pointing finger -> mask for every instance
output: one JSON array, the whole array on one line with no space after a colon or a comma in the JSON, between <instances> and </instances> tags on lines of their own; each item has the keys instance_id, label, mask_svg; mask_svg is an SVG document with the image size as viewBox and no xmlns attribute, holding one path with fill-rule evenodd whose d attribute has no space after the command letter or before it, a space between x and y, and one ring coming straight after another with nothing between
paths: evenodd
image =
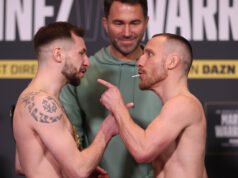
<instances>
[{"instance_id":1,"label":"pointing finger","mask_svg":"<svg viewBox=\"0 0 238 178\"><path fill-rule=\"evenodd\" d=\"M134 107L134 103L132 102L128 103L127 102L126 106L128 109L132 107Z\"/></svg>"},{"instance_id":2,"label":"pointing finger","mask_svg":"<svg viewBox=\"0 0 238 178\"><path fill-rule=\"evenodd\" d=\"M109 88L110 88L114 87L115 86L110 83L106 81L101 79L97 79L97 82Z\"/></svg>"}]
</instances>

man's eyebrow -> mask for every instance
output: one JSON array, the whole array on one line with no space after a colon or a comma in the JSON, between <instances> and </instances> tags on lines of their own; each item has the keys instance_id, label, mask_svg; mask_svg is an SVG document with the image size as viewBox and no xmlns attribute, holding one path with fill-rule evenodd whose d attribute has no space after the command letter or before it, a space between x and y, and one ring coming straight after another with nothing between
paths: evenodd
<instances>
[{"instance_id":1,"label":"man's eyebrow","mask_svg":"<svg viewBox=\"0 0 238 178\"><path fill-rule=\"evenodd\" d=\"M113 19L112 22L119 22L124 23L124 20L118 19ZM134 19L130 21L130 23L137 22L141 22L141 19Z\"/></svg>"},{"instance_id":2,"label":"man's eyebrow","mask_svg":"<svg viewBox=\"0 0 238 178\"><path fill-rule=\"evenodd\" d=\"M111 21L114 22L122 22L123 24L123 20L118 19L114 19L114 20Z\"/></svg>"},{"instance_id":3,"label":"man's eyebrow","mask_svg":"<svg viewBox=\"0 0 238 178\"><path fill-rule=\"evenodd\" d=\"M141 22L143 20L139 19L135 19L130 22Z\"/></svg>"}]
</instances>

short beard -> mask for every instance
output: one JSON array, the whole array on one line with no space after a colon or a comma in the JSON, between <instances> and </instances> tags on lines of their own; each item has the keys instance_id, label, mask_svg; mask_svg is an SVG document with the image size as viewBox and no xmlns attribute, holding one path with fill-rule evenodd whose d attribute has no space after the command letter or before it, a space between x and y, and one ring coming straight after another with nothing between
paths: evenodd
<instances>
[{"instance_id":1,"label":"short beard","mask_svg":"<svg viewBox=\"0 0 238 178\"><path fill-rule=\"evenodd\" d=\"M81 79L77 76L78 72L76 68L73 65L66 62L66 63L63 68L62 70L62 74L64 75L71 85L76 86L80 85Z\"/></svg>"},{"instance_id":2,"label":"short beard","mask_svg":"<svg viewBox=\"0 0 238 178\"><path fill-rule=\"evenodd\" d=\"M119 45L117 45L116 41L112 41L111 43L116 50L120 52L123 56L126 56L132 53L137 49L141 42L141 40L138 40L137 44L135 46L132 50L126 52L121 49Z\"/></svg>"},{"instance_id":3,"label":"short beard","mask_svg":"<svg viewBox=\"0 0 238 178\"><path fill-rule=\"evenodd\" d=\"M142 90L149 90L151 86L151 84L146 83L148 84L143 84L141 81L139 84L139 88Z\"/></svg>"},{"instance_id":4,"label":"short beard","mask_svg":"<svg viewBox=\"0 0 238 178\"><path fill-rule=\"evenodd\" d=\"M161 75L162 76L156 76L155 74L153 79L152 77L149 81L147 78L147 81L142 82L142 80L139 84L139 88L142 90L152 90L153 86L154 86L164 80L167 76L166 72L165 74Z\"/></svg>"}]
</instances>

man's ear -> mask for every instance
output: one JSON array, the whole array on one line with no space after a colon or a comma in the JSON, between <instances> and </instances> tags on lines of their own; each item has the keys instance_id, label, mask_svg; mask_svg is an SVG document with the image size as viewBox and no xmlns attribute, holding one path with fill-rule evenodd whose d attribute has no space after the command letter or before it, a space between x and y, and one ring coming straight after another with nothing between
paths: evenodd
<instances>
[{"instance_id":1,"label":"man's ear","mask_svg":"<svg viewBox=\"0 0 238 178\"><path fill-rule=\"evenodd\" d=\"M175 68L179 65L180 61L181 61L180 56L179 56L176 54L171 54L170 56L169 54L167 61L166 59L167 64L167 68L170 70L174 69Z\"/></svg>"},{"instance_id":2,"label":"man's ear","mask_svg":"<svg viewBox=\"0 0 238 178\"><path fill-rule=\"evenodd\" d=\"M63 60L63 49L60 47L55 47L53 50L53 56L54 60L58 63L61 63Z\"/></svg>"},{"instance_id":3,"label":"man's ear","mask_svg":"<svg viewBox=\"0 0 238 178\"><path fill-rule=\"evenodd\" d=\"M106 17L103 17L102 20L102 22L107 33L108 33L108 22Z\"/></svg>"}]
</instances>

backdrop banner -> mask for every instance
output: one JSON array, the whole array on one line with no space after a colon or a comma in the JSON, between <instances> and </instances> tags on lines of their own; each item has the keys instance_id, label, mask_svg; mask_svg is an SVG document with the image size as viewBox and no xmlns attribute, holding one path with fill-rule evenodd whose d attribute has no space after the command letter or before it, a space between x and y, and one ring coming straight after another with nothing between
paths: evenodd
<instances>
[{"instance_id":1,"label":"backdrop banner","mask_svg":"<svg viewBox=\"0 0 238 178\"><path fill-rule=\"evenodd\" d=\"M148 0L148 9L149 21L147 31L144 37L143 43L146 43L154 34L161 33L173 33L181 35L188 39L192 44L194 56L194 61L189 76L189 87L192 93L197 96L202 103L207 117L207 142L206 165L209 178L236 178L238 175L238 133L238 62L238 0ZM102 24L103 10L103 0L0 0L0 84L1 88L0 119L0 137L2 143L0 149L0 178L16 178L20 177L15 174L14 167L15 146L9 114L9 109L11 105L16 103L18 96L34 76L37 71L37 61L34 53L32 40L35 33L42 26L57 21L67 21L82 27L86 30L85 42L88 49L88 56L92 55L103 46L109 45L109 40Z\"/></svg>"}]
</instances>

